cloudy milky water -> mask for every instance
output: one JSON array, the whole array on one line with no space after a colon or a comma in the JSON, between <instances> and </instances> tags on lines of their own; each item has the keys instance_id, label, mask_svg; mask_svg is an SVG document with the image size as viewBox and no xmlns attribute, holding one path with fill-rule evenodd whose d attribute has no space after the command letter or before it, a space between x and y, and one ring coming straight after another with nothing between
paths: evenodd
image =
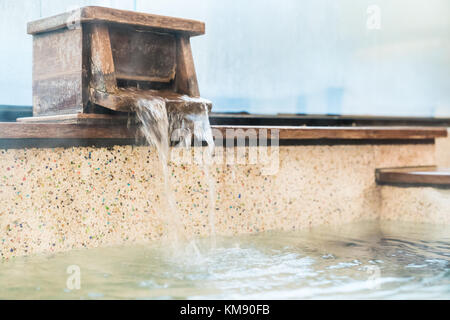
<instances>
[{"instance_id":1,"label":"cloudy milky water","mask_svg":"<svg viewBox=\"0 0 450 320\"><path fill-rule=\"evenodd\" d=\"M352 224L337 228L319 227L308 231L286 232L267 232L259 234L216 238L217 246L212 250L208 238L197 240L195 248L189 243L175 256L158 241L148 245L77 250L50 256L36 256L5 261L0 264L0 298L125 299L195 299L199 298L238 299L313 299L317 298L360 299L450 299L450 233L448 227L414 224L382 223L372 222ZM66 285L68 275L66 271L69 265L79 266L81 271L81 290L69 290ZM199 254L194 254L194 250L199 250Z\"/></svg>"}]
</instances>

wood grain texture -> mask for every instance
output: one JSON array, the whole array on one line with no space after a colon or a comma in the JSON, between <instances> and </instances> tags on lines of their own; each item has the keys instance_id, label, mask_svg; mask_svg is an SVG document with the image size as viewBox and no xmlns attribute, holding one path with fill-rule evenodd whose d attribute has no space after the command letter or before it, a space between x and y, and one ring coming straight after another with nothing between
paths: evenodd
<instances>
[{"instance_id":1,"label":"wood grain texture","mask_svg":"<svg viewBox=\"0 0 450 320\"><path fill-rule=\"evenodd\" d=\"M38 20L28 23L27 30L28 34L34 34L57 30L58 29L66 28L70 25L81 23L103 22L115 24L130 25L152 30L170 33L179 33L191 36L201 35L205 33L205 24L198 21L137 12L107 8L103 7L89 6L47 18Z\"/></svg>"},{"instance_id":2,"label":"wood grain texture","mask_svg":"<svg viewBox=\"0 0 450 320\"><path fill-rule=\"evenodd\" d=\"M450 186L450 168L441 168L434 166L427 166L423 167L411 167L395 168L377 169L375 174L377 183L382 184L400 184L423 185L441 185Z\"/></svg>"},{"instance_id":3,"label":"wood grain texture","mask_svg":"<svg viewBox=\"0 0 450 320\"><path fill-rule=\"evenodd\" d=\"M322 140L320 139L343 140L429 140L434 138L447 136L447 129L435 127L353 127L349 128L345 127L267 127L233 126L212 126L213 129L221 132L226 138L228 129L233 138L248 136L250 129L259 134L266 130L268 138L279 136L279 140ZM0 139L57 138L134 138L134 130L129 131L126 127L114 126L83 126L68 124L28 123L0 123Z\"/></svg>"},{"instance_id":4,"label":"wood grain texture","mask_svg":"<svg viewBox=\"0 0 450 320\"><path fill-rule=\"evenodd\" d=\"M75 114L58 115L50 116L31 117L17 118L16 121L22 123L49 123L68 124L91 125L126 125L129 119L128 115L94 114L96 113L77 113Z\"/></svg>"},{"instance_id":5,"label":"wood grain texture","mask_svg":"<svg viewBox=\"0 0 450 320\"><path fill-rule=\"evenodd\" d=\"M189 37L185 36L177 36L177 63L175 83L175 89L178 93L185 94L192 97L199 97L200 93L193 59Z\"/></svg>"},{"instance_id":6,"label":"wood grain texture","mask_svg":"<svg viewBox=\"0 0 450 320\"><path fill-rule=\"evenodd\" d=\"M117 82L115 74L115 66L112 53L110 35L108 26L105 24L93 24L89 26L90 32L90 45L91 53L90 57L91 61L91 77L90 86L101 92L115 92L117 89Z\"/></svg>"},{"instance_id":7,"label":"wood grain texture","mask_svg":"<svg viewBox=\"0 0 450 320\"><path fill-rule=\"evenodd\" d=\"M38 35L33 37L33 115L47 115L78 112L83 110L82 84L82 29L74 29L61 32L61 31Z\"/></svg>"},{"instance_id":8,"label":"wood grain texture","mask_svg":"<svg viewBox=\"0 0 450 320\"><path fill-rule=\"evenodd\" d=\"M194 98L186 100L181 95L174 92L160 90L138 90L119 88L116 93L105 93L97 90L91 89L91 101L106 108L120 112L132 112L133 108L140 99L146 99L161 98L165 101L168 112L175 109L181 112L196 112L203 110L202 106L205 102L210 112L212 107L211 103L204 100L198 101Z\"/></svg>"},{"instance_id":9,"label":"wood grain texture","mask_svg":"<svg viewBox=\"0 0 450 320\"><path fill-rule=\"evenodd\" d=\"M373 139L400 140L405 139L409 140L414 139L433 139L437 137L443 137L447 136L446 128L416 127L279 127L273 126L269 127L265 126L223 126L219 125L213 127L221 132L225 135L227 130L234 130L241 129L241 133L237 133L237 135L241 134L246 135L245 130L251 130L270 129L267 137L271 138L272 131L279 133L279 138L283 140L296 139L353 139L358 140L365 139L369 140Z\"/></svg>"},{"instance_id":10,"label":"wood grain texture","mask_svg":"<svg viewBox=\"0 0 450 320\"><path fill-rule=\"evenodd\" d=\"M116 139L127 139L135 136L136 130L135 128L127 128L127 126L93 125L64 124L44 123L34 124L36 123L0 123L0 139L31 139L35 138L58 139L91 139L95 138Z\"/></svg>"},{"instance_id":11,"label":"wood grain texture","mask_svg":"<svg viewBox=\"0 0 450 320\"><path fill-rule=\"evenodd\" d=\"M116 72L116 77L121 79L142 81L163 82L168 83L173 80L175 76L176 60L176 47L175 36L169 34L165 34L150 32L142 32L136 31L133 27L119 26L110 26L110 32L111 44Z\"/></svg>"},{"instance_id":12,"label":"wood grain texture","mask_svg":"<svg viewBox=\"0 0 450 320\"><path fill-rule=\"evenodd\" d=\"M44 116L70 114L103 112L105 108L115 111L128 112L138 99L144 98L149 95L154 96L149 90L170 90L179 95L183 94L192 97L200 97L190 43L190 37L195 29L204 32L204 24L195 21L99 7L85 7L72 12L30 23L29 28L33 36L35 47L33 78L33 104L34 116ZM177 99L167 99L168 107L181 108L195 104ZM142 91L131 92L134 88Z\"/></svg>"}]
</instances>

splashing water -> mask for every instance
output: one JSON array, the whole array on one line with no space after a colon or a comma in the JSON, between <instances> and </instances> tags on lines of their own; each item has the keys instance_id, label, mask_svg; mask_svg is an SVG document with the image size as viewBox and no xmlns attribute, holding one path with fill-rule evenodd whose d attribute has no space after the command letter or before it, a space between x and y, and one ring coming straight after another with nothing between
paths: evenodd
<instances>
[{"instance_id":1,"label":"splashing water","mask_svg":"<svg viewBox=\"0 0 450 320\"><path fill-rule=\"evenodd\" d=\"M164 182L164 189L166 197L166 209L164 215L165 224L167 231L168 240L176 246L179 242L179 237L181 228L180 221L177 217L177 210L174 196L170 184L168 167L169 153L169 138L168 134L169 126L165 101L160 98L156 97L152 99L138 99L135 107L136 115L141 124L141 131L149 144L156 148L161 163Z\"/></svg>"},{"instance_id":2,"label":"splashing water","mask_svg":"<svg viewBox=\"0 0 450 320\"><path fill-rule=\"evenodd\" d=\"M194 136L194 146L201 147L203 140L208 144L205 152L202 152L202 156L199 160L203 166L203 170L208 186L208 193L209 203L208 207L209 211L208 215L209 217L211 245L212 249L216 247L215 216L215 203L216 199L215 182L210 173L213 160L215 146L212 131L210 126L207 101L202 99L189 97L184 95L180 98L187 103L196 102L200 102L200 109L193 113L173 113L170 122L173 129L179 128L181 133L185 135L181 137L180 146L188 148L192 145L191 141L191 137ZM202 148L197 148L198 151Z\"/></svg>"},{"instance_id":3,"label":"splashing water","mask_svg":"<svg viewBox=\"0 0 450 320\"><path fill-rule=\"evenodd\" d=\"M203 169L208 185L209 211L209 222L210 226L212 247L215 247L215 201L216 197L214 180L210 174L210 167L214 153L214 142L209 121L207 100L192 98L185 96L181 96L180 99L187 104L194 102L200 102L200 109L193 110L189 112L177 111L168 112L165 100L159 97L146 98L138 99L133 107L136 114L137 118L141 124L141 131L148 143L152 146L156 148L162 167L166 200L166 209L164 213L164 221L167 232L167 238L172 247L176 252L180 252L180 244L185 243L186 237L182 224L180 214L177 209L175 198L171 186L168 168L171 142L179 142L175 146L190 150L193 135L196 147L205 140L208 146L202 158ZM193 252L199 259L201 255L194 241L191 241L185 249Z\"/></svg>"}]
</instances>

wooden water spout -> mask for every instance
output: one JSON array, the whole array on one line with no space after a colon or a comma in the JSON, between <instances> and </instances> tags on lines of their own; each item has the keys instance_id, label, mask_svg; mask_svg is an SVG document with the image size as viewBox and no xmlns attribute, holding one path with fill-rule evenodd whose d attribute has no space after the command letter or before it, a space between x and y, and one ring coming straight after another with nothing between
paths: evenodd
<instances>
[{"instance_id":1,"label":"wooden water spout","mask_svg":"<svg viewBox=\"0 0 450 320\"><path fill-rule=\"evenodd\" d=\"M190 37L204 34L205 26L203 22L135 12L111 9L102 7L86 7L70 12L28 23L28 33L33 35L33 118L24 118L19 121L28 122L32 121L53 122L98 123L106 119L119 119L130 112L139 99L148 99L155 96L164 98L168 112L174 109L187 112L195 112L196 108L211 108L211 102L201 99L190 44Z\"/></svg>"}]
</instances>

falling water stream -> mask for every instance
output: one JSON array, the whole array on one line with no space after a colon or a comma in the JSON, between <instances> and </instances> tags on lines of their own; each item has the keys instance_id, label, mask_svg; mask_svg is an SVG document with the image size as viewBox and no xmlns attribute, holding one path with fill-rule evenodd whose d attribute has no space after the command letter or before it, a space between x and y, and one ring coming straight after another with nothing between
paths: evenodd
<instances>
[{"instance_id":1,"label":"falling water stream","mask_svg":"<svg viewBox=\"0 0 450 320\"><path fill-rule=\"evenodd\" d=\"M165 100L159 97L137 99L133 108L141 125L141 131L148 144L156 148L161 164L164 182L165 208L163 215L167 239L172 248L179 252L183 243L187 240L182 223L181 215L178 210L169 175L170 145L177 141L175 146L190 151L193 136L196 145L205 141L208 146L202 157L201 163L208 184L209 212L209 219L212 247L215 247L215 183L210 174L210 168L214 151L214 142L209 121L207 101L181 95L180 99L187 103L199 102L201 107L189 112L177 111L168 112ZM188 249L194 251L198 258L202 257L193 239L188 244Z\"/></svg>"}]
</instances>

